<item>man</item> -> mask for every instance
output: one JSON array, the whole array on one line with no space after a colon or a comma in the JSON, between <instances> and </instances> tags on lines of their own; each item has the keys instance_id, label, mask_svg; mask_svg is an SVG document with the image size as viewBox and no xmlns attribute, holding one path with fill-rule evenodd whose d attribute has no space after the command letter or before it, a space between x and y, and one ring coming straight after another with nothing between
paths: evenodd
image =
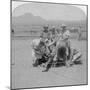
<instances>
[{"instance_id":1,"label":"man","mask_svg":"<svg viewBox=\"0 0 90 90\"><path fill-rule=\"evenodd\" d=\"M44 58L45 55L46 57L48 53L46 49L46 46L44 38L40 37L39 39L34 39L31 44L32 48L32 51L33 63L34 66L37 66L41 64L46 61Z\"/></svg>"},{"instance_id":2,"label":"man","mask_svg":"<svg viewBox=\"0 0 90 90\"><path fill-rule=\"evenodd\" d=\"M45 25L43 28L43 30L41 34L41 42L44 42L46 47L46 51L48 52L49 51L47 47L48 43L49 45L50 38L50 34L48 28L49 28L48 25Z\"/></svg>"},{"instance_id":3,"label":"man","mask_svg":"<svg viewBox=\"0 0 90 90\"><path fill-rule=\"evenodd\" d=\"M70 39L69 41L70 35L70 31L66 29L66 25L62 24L61 29L62 27L62 38L66 45L66 50L67 60L71 61L70 56L71 58L71 54L69 53L71 53L70 44ZM69 67L69 62L68 64L66 60L67 67L68 65Z\"/></svg>"},{"instance_id":4,"label":"man","mask_svg":"<svg viewBox=\"0 0 90 90\"><path fill-rule=\"evenodd\" d=\"M46 43L47 49L49 52L48 56L49 54L49 58L46 65L46 69L42 71L44 71L44 72L48 71L51 66L53 62L53 59L55 55L56 47L55 37L56 37L55 27L53 25L52 29L49 30L49 34L50 36L48 40L48 41L47 45Z\"/></svg>"},{"instance_id":5,"label":"man","mask_svg":"<svg viewBox=\"0 0 90 90\"><path fill-rule=\"evenodd\" d=\"M40 54L40 50L37 48L40 42L40 39L34 39L33 41L32 39L31 45L32 49L32 53L33 65L37 66L36 65L36 61L37 59L41 59L42 55Z\"/></svg>"},{"instance_id":6,"label":"man","mask_svg":"<svg viewBox=\"0 0 90 90\"><path fill-rule=\"evenodd\" d=\"M43 32L42 30L41 36L46 39L47 39L48 35L48 25L47 25L43 27Z\"/></svg>"},{"instance_id":7,"label":"man","mask_svg":"<svg viewBox=\"0 0 90 90\"><path fill-rule=\"evenodd\" d=\"M83 27L79 26L78 33L78 39L80 42L82 35L82 33L81 28Z\"/></svg>"},{"instance_id":8,"label":"man","mask_svg":"<svg viewBox=\"0 0 90 90\"><path fill-rule=\"evenodd\" d=\"M52 40L55 40L56 36L56 31L55 26L52 26L51 30L50 28L50 35Z\"/></svg>"},{"instance_id":9,"label":"man","mask_svg":"<svg viewBox=\"0 0 90 90\"><path fill-rule=\"evenodd\" d=\"M59 60L64 60L66 64L68 66L67 60L69 60L70 59L70 52L71 50L70 50L70 41L69 41L70 33L69 30L66 29L66 25L62 24L61 29L62 29L62 32L58 34L56 39L56 54L54 58L54 60L57 60L57 57ZM64 53L62 54L62 53ZM65 54L63 55L63 54ZM62 49L63 48L63 49Z\"/></svg>"}]
</instances>

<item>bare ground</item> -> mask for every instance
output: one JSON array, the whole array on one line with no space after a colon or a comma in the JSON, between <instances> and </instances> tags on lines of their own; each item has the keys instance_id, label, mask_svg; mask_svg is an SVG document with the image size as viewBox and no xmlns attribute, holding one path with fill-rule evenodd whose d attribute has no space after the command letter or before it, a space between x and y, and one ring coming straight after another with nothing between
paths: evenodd
<instances>
[{"instance_id":1,"label":"bare ground","mask_svg":"<svg viewBox=\"0 0 90 90\"><path fill-rule=\"evenodd\" d=\"M80 42L75 40L71 40L72 46L80 50L82 54L82 60L83 64L81 65L73 65L72 67L68 67L68 68L64 66L64 67L55 68L51 68L48 72L42 72L42 68L38 67L39 68L34 68L32 65L31 46L30 48L30 45L31 39L23 40L17 39L19 40L12 40L12 66L11 64L12 70L12 88L25 88L40 87L55 86L72 85L86 84L87 82L87 72L86 74L87 68L87 63L86 65L87 60L86 41L80 41Z\"/></svg>"}]
</instances>

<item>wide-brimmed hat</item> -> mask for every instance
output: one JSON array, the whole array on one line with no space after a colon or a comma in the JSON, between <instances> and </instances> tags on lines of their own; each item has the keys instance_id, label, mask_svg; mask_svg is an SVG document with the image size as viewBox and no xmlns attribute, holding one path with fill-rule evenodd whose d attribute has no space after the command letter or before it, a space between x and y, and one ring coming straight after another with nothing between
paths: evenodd
<instances>
[{"instance_id":1,"label":"wide-brimmed hat","mask_svg":"<svg viewBox=\"0 0 90 90\"><path fill-rule=\"evenodd\" d=\"M66 28L67 27L64 23L63 25L62 23L61 28Z\"/></svg>"},{"instance_id":2,"label":"wide-brimmed hat","mask_svg":"<svg viewBox=\"0 0 90 90\"><path fill-rule=\"evenodd\" d=\"M40 38L43 38L43 34L40 34Z\"/></svg>"},{"instance_id":3,"label":"wide-brimmed hat","mask_svg":"<svg viewBox=\"0 0 90 90\"><path fill-rule=\"evenodd\" d=\"M55 34L55 26L52 26L53 27L49 30L54 34Z\"/></svg>"},{"instance_id":4,"label":"wide-brimmed hat","mask_svg":"<svg viewBox=\"0 0 90 90\"><path fill-rule=\"evenodd\" d=\"M52 26L52 29L55 29L55 26Z\"/></svg>"}]
</instances>

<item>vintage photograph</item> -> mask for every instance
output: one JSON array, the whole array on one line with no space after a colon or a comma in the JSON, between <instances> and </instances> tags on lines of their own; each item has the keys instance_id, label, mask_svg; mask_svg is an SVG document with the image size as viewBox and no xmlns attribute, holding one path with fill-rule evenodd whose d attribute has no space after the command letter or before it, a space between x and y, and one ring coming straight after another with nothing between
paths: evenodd
<instances>
[{"instance_id":1,"label":"vintage photograph","mask_svg":"<svg viewBox=\"0 0 90 90\"><path fill-rule=\"evenodd\" d=\"M88 22L87 24L88 19L87 10L88 6L86 5L67 4L57 3L41 2L25 1L13 0L11 3L11 89L15 89L13 90L20 89L38 88L49 87L66 86L83 85L87 85L88 83L88 76L87 72L88 66Z\"/></svg>"}]
</instances>

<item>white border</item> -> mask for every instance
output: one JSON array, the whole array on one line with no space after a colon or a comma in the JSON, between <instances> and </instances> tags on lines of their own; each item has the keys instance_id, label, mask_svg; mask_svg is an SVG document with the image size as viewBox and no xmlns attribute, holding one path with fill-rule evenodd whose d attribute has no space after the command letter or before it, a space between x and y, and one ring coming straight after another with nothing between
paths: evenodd
<instances>
[{"instance_id":1,"label":"white border","mask_svg":"<svg viewBox=\"0 0 90 90\"><path fill-rule=\"evenodd\" d=\"M10 84L10 0L1 0L0 3L0 90L9 90ZM90 1L90 0L31 0L32 1L35 1L48 2L64 3L79 4L85 4L89 5L90 3L89 1ZM73 90L71 89L75 90L79 89L84 90L89 90L90 86L90 85L86 86L77 86L63 87L47 88L42 88L40 89L47 90L55 90L53 89L60 90L58 89L66 90L64 89L69 90ZM90 34L90 30L89 32L90 26L88 29L88 34ZM89 62L90 57L88 57L88 61L89 61L88 63L90 63L90 60ZM90 46L89 43L90 43L89 40L88 41L88 45L89 47ZM89 74L88 76L90 76L90 70L89 71L88 75ZM90 38L90 35L88 35L88 39ZM88 16L90 16L89 14L90 14L88 11ZM90 50L90 48L88 47L88 50ZM89 27L89 22L88 25ZM87 52L90 53L89 51ZM90 81L90 78L88 78L89 79ZM29 1L31 1L29 0L27 0ZM90 64L89 67L90 68ZM32 90L31 88L30 90ZM89 20L89 17L88 18Z\"/></svg>"}]
</instances>

